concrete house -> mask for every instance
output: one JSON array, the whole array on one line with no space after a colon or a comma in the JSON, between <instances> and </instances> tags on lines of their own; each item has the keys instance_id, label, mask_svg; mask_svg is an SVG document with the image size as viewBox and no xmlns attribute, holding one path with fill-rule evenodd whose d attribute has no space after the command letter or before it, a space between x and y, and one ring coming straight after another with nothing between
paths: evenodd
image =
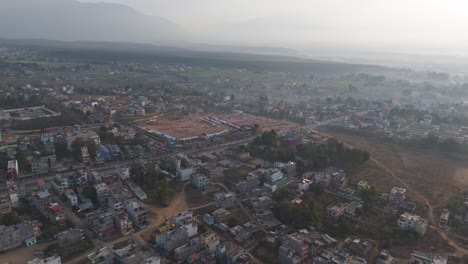
<instances>
[{"instance_id":1,"label":"concrete house","mask_svg":"<svg viewBox=\"0 0 468 264\"><path fill-rule=\"evenodd\" d=\"M190 240L185 244L179 247L174 250L174 258L179 262L177 263L181 263L185 261L193 254L198 252L203 248L202 243L199 237L196 237Z\"/></svg>"},{"instance_id":2,"label":"concrete house","mask_svg":"<svg viewBox=\"0 0 468 264\"><path fill-rule=\"evenodd\" d=\"M61 264L62 262L60 256L51 256L53 257L49 257L42 259L37 258L33 260L28 262L28 264Z\"/></svg>"},{"instance_id":3,"label":"concrete house","mask_svg":"<svg viewBox=\"0 0 468 264\"><path fill-rule=\"evenodd\" d=\"M216 178L223 177L224 173L224 168L220 166L216 166L215 164L211 163L206 163L200 167L200 172L205 175L211 178Z\"/></svg>"},{"instance_id":4,"label":"concrete house","mask_svg":"<svg viewBox=\"0 0 468 264\"><path fill-rule=\"evenodd\" d=\"M230 192L226 193L219 193L214 195L214 199L217 207L219 208L223 208L227 209L235 206L236 197L234 193Z\"/></svg>"},{"instance_id":5,"label":"concrete house","mask_svg":"<svg viewBox=\"0 0 468 264\"><path fill-rule=\"evenodd\" d=\"M181 213L180 213L174 216L173 218L173 222L174 222L176 226L180 226L185 219L193 218L193 216L194 216L192 211L186 211Z\"/></svg>"},{"instance_id":6,"label":"concrete house","mask_svg":"<svg viewBox=\"0 0 468 264\"><path fill-rule=\"evenodd\" d=\"M65 189L71 187L71 186L69 183L68 177L65 175L61 174L57 174L54 179L53 179L51 184L52 188L58 195L62 195L63 194Z\"/></svg>"},{"instance_id":7,"label":"concrete house","mask_svg":"<svg viewBox=\"0 0 468 264\"><path fill-rule=\"evenodd\" d=\"M417 232L420 236L423 236L427 230L428 224L428 220L424 219L419 216L413 214L405 213L400 216L400 217L397 222L398 226L401 230L409 231L413 231Z\"/></svg>"},{"instance_id":8,"label":"concrete house","mask_svg":"<svg viewBox=\"0 0 468 264\"><path fill-rule=\"evenodd\" d=\"M202 174L197 174L193 175L191 180L193 185L199 190L205 189L209 185L209 181L208 177Z\"/></svg>"},{"instance_id":9,"label":"concrete house","mask_svg":"<svg viewBox=\"0 0 468 264\"><path fill-rule=\"evenodd\" d=\"M256 188L258 188L260 182L259 181L259 177L256 175L248 175L245 180L242 180L234 184L234 189L238 192L242 193L246 193L251 191Z\"/></svg>"},{"instance_id":10,"label":"concrete house","mask_svg":"<svg viewBox=\"0 0 468 264\"><path fill-rule=\"evenodd\" d=\"M64 190L64 195L66 199L68 204L73 207L74 206L78 206L78 198L73 189L68 188Z\"/></svg>"},{"instance_id":11,"label":"concrete house","mask_svg":"<svg viewBox=\"0 0 468 264\"><path fill-rule=\"evenodd\" d=\"M207 231L201 235L201 239L206 249L212 252L215 252L218 245L220 245L220 240L219 236L211 231Z\"/></svg>"},{"instance_id":12,"label":"concrete house","mask_svg":"<svg viewBox=\"0 0 468 264\"><path fill-rule=\"evenodd\" d=\"M133 199L125 202L125 207L127 215L128 214L130 219L132 220L133 224L139 228L143 228L147 226L148 225L147 216L148 215L146 210L140 202L135 199Z\"/></svg>"},{"instance_id":13,"label":"concrete house","mask_svg":"<svg viewBox=\"0 0 468 264\"><path fill-rule=\"evenodd\" d=\"M447 209L443 209L439 219L439 226L443 228L446 228L448 226L448 222L450 214L450 211Z\"/></svg>"},{"instance_id":14,"label":"concrete house","mask_svg":"<svg viewBox=\"0 0 468 264\"><path fill-rule=\"evenodd\" d=\"M215 210L212 214L214 218L217 223L221 223L227 220L230 216L230 212L223 208L222 208Z\"/></svg>"},{"instance_id":15,"label":"concrete house","mask_svg":"<svg viewBox=\"0 0 468 264\"><path fill-rule=\"evenodd\" d=\"M406 189L397 187L393 187L389 195L389 204L394 207L397 207L405 200L406 196Z\"/></svg>"},{"instance_id":16,"label":"concrete house","mask_svg":"<svg viewBox=\"0 0 468 264\"><path fill-rule=\"evenodd\" d=\"M183 245L187 242L188 238L187 230L183 227L179 227L160 236L156 238L156 245L160 250L162 255L166 255L173 251L175 249Z\"/></svg>"},{"instance_id":17,"label":"concrete house","mask_svg":"<svg viewBox=\"0 0 468 264\"><path fill-rule=\"evenodd\" d=\"M420 264L427 264L425 263L432 264L448 264L447 259L441 256L437 255L428 254L417 251L413 251L410 258L409 263Z\"/></svg>"},{"instance_id":18,"label":"concrete house","mask_svg":"<svg viewBox=\"0 0 468 264\"><path fill-rule=\"evenodd\" d=\"M37 243L36 238L40 233L36 223L26 223L22 224L8 226L0 225L0 253L19 246L23 244L30 246Z\"/></svg>"},{"instance_id":19,"label":"concrete house","mask_svg":"<svg viewBox=\"0 0 468 264\"><path fill-rule=\"evenodd\" d=\"M63 208L60 204L54 203L56 204L52 204L48 209L48 214L51 221L51 222L56 223L62 223L65 219L65 214Z\"/></svg>"},{"instance_id":20,"label":"concrete house","mask_svg":"<svg viewBox=\"0 0 468 264\"><path fill-rule=\"evenodd\" d=\"M178 180L183 182L186 181L190 180L191 176L193 172L193 168L189 167L190 168L178 168L176 171L176 176Z\"/></svg>"},{"instance_id":21,"label":"concrete house","mask_svg":"<svg viewBox=\"0 0 468 264\"><path fill-rule=\"evenodd\" d=\"M337 220L344 214L347 207L347 205L345 204L332 204L327 207L327 216L335 220Z\"/></svg>"},{"instance_id":22,"label":"concrete house","mask_svg":"<svg viewBox=\"0 0 468 264\"><path fill-rule=\"evenodd\" d=\"M52 201L52 197L48 190L46 189L38 192L33 195L33 203L36 208L40 211L44 211L51 205Z\"/></svg>"},{"instance_id":23,"label":"concrete house","mask_svg":"<svg viewBox=\"0 0 468 264\"><path fill-rule=\"evenodd\" d=\"M130 169L129 167L117 166L116 169L115 168L118 178L121 179L123 181L124 181L130 178Z\"/></svg>"}]
</instances>

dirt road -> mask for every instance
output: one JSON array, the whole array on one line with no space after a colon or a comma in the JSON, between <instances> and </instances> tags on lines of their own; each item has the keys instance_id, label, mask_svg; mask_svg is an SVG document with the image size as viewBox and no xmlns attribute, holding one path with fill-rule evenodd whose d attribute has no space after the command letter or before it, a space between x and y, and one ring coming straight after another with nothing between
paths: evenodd
<instances>
[{"instance_id":1,"label":"dirt road","mask_svg":"<svg viewBox=\"0 0 468 264\"><path fill-rule=\"evenodd\" d=\"M449 245L455 249L455 253L461 255L468 254L468 250L460 246L447 235L447 231L438 227L438 225L434 218L434 208L428 198L424 195L419 192L409 184L403 178L399 176L391 170L382 162L371 156L370 161L375 163L379 167L382 169L389 175L405 187L409 191L414 195L414 197L424 203L428 208L427 217L430 223L430 228L439 234L442 239L446 241ZM355 146L345 142L344 143L347 147L354 148Z\"/></svg>"}]
</instances>

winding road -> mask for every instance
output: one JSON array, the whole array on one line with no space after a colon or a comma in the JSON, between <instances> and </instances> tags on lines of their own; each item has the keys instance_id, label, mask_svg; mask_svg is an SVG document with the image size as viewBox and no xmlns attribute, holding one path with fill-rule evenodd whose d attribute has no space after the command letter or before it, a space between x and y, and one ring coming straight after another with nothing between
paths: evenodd
<instances>
[{"instance_id":1,"label":"winding road","mask_svg":"<svg viewBox=\"0 0 468 264\"><path fill-rule=\"evenodd\" d=\"M401 178L398 176L391 170L379 161L372 157L369 159L378 166L385 171L396 180L400 182L404 187L412 193L428 207L428 213L427 217L429 220L430 224L429 228L433 230L439 234L443 240L445 240L449 245L455 249L455 253L465 255L463 254L468 254L468 250L459 246L456 242L449 238L446 230L439 228L434 218L434 208L426 197L417 191L408 184ZM343 143L350 148L354 148L353 146L347 143Z\"/></svg>"}]
</instances>

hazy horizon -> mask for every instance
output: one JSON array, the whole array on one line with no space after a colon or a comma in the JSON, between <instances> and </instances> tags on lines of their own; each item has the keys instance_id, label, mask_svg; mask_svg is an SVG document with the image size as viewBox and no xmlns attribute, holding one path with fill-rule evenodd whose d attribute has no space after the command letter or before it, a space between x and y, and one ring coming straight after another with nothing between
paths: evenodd
<instances>
[{"instance_id":1,"label":"hazy horizon","mask_svg":"<svg viewBox=\"0 0 468 264\"><path fill-rule=\"evenodd\" d=\"M358 0L352 1L330 0L326 1L304 0L283 1L279 0L238 0L234 1L220 0L200 0L194 1L174 0L170 1L156 0L79 0L83 2L103 2L127 5L146 15L163 17L178 25L188 36L189 41L195 43L222 45L270 46L303 50L323 47L329 49L354 50L370 52L387 52L433 54L468 55L468 17L463 14L468 7L468 3L460 0L437 1L433 0L416 0L412 1L400 0L389 1L375 0Z\"/></svg>"}]
</instances>

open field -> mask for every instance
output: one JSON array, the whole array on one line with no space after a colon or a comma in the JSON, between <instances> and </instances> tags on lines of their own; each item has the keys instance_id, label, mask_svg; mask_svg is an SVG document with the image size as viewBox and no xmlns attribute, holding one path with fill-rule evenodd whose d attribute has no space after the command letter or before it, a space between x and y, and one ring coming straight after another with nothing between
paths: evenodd
<instances>
[{"instance_id":1,"label":"open field","mask_svg":"<svg viewBox=\"0 0 468 264\"><path fill-rule=\"evenodd\" d=\"M151 130L164 133L177 139L180 139L192 137L199 136L203 134L210 134L222 132L222 131L232 129L228 126L223 124L212 125L202 120L209 117L209 115L192 115L188 116L179 118L172 118L165 116L159 116L155 119L156 123L153 125L149 124L148 125L146 121L138 122L137 125L143 128L151 129Z\"/></svg>"},{"instance_id":2,"label":"open field","mask_svg":"<svg viewBox=\"0 0 468 264\"><path fill-rule=\"evenodd\" d=\"M159 115L152 118L147 118L137 121L136 124L141 128L163 133L177 139L184 139L199 136L203 134L213 134L228 130L238 129L243 126L251 126L258 125L261 131L269 131L273 129L278 131L287 130L298 126L289 122L262 117L241 113L232 113L230 114L203 114L180 117L175 117L168 115Z\"/></svg>"},{"instance_id":3,"label":"open field","mask_svg":"<svg viewBox=\"0 0 468 264\"><path fill-rule=\"evenodd\" d=\"M416 191L428 199L431 205L435 207L442 206L449 200L452 195L458 192L468 190L468 165L466 162L468 155L430 151L420 151L395 144L382 143L375 139L342 134L331 134L334 136L351 145L368 151L372 157L380 162ZM352 174L352 181L356 182L362 179L368 180L383 191L389 191L393 186L401 187L405 187L396 179L392 177L384 170L374 162L369 161ZM421 198L410 191L408 194L409 198L422 202Z\"/></svg>"},{"instance_id":4,"label":"open field","mask_svg":"<svg viewBox=\"0 0 468 264\"><path fill-rule=\"evenodd\" d=\"M468 189L466 179L468 171L466 163L468 155L435 151L422 151L396 144L382 143L375 139L337 133L332 133L331 136L335 136L351 146L360 148L369 151L371 156L369 161L351 174L354 183L362 179L366 179L383 191L388 191L394 186L407 188L407 197L427 207L428 211L418 213L429 220L430 228L422 241L429 244L424 247L436 247L441 254L450 248L455 253L461 255L468 254L468 250L462 247L457 239L453 238L443 229L438 227L438 209L445 207L454 196ZM445 243L434 243L441 240ZM447 256L448 252L442 254Z\"/></svg>"}]
</instances>

